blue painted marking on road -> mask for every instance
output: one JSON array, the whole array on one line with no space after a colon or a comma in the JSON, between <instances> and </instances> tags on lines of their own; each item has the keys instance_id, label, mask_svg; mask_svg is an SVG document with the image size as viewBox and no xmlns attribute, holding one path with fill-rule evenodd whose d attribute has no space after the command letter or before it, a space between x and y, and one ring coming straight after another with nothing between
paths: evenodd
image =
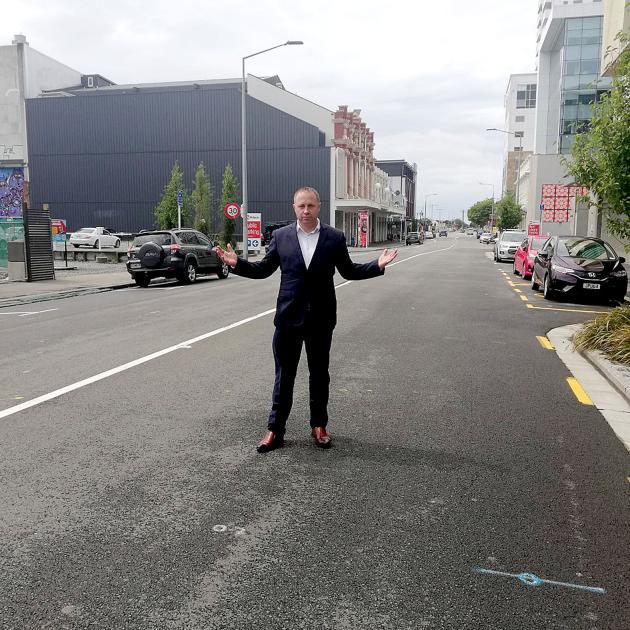
<instances>
[{"instance_id":1,"label":"blue painted marking on road","mask_svg":"<svg viewBox=\"0 0 630 630\"><path fill-rule=\"evenodd\" d=\"M525 572L517 574L486 569L474 566L473 571L481 574L496 575L506 577L516 578L522 583L528 586L535 587L547 584L550 585L561 586L585 591L602 595L607 594L604 588L588 586L551 580L544 579L532 573Z\"/></svg>"}]
</instances>

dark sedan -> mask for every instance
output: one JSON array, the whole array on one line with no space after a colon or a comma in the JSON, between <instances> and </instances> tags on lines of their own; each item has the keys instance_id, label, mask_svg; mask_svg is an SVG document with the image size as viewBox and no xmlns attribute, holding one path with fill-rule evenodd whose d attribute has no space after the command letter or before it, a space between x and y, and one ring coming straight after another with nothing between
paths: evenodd
<instances>
[{"instance_id":1,"label":"dark sedan","mask_svg":"<svg viewBox=\"0 0 630 630\"><path fill-rule=\"evenodd\" d=\"M619 257L608 243L598 238L579 236L553 236L547 240L536 256L532 276L532 289L537 290L542 286L544 297L549 300L562 295L573 296L577 294L594 296L601 299L623 301L627 290L627 273L623 266L625 258Z\"/></svg>"}]
</instances>

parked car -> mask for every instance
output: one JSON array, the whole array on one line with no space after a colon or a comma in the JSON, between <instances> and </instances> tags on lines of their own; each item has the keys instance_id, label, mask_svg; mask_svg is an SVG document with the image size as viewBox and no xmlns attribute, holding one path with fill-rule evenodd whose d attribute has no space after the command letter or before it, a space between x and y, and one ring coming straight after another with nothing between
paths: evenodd
<instances>
[{"instance_id":1,"label":"parked car","mask_svg":"<svg viewBox=\"0 0 630 630\"><path fill-rule=\"evenodd\" d=\"M195 281L199 273L216 273L219 279L228 278L230 267L221 262L213 248L215 244L205 235L193 229L182 229L180 230L144 231L136 235L128 251L127 269L138 286L147 287L152 279L157 277L176 278L181 282L189 284Z\"/></svg>"},{"instance_id":2,"label":"parked car","mask_svg":"<svg viewBox=\"0 0 630 630\"><path fill-rule=\"evenodd\" d=\"M467 236L476 236L476 231L472 229L467 229L465 233L466 233Z\"/></svg>"},{"instance_id":3,"label":"parked car","mask_svg":"<svg viewBox=\"0 0 630 630\"><path fill-rule=\"evenodd\" d=\"M494 236L489 232L482 232L479 237L479 242L483 244L488 244L492 238Z\"/></svg>"},{"instance_id":4,"label":"parked car","mask_svg":"<svg viewBox=\"0 0 630 630\"><path fill-rule=\"evenodd\" d=\"M424 241L424 232L409 232L406 237L406 245L415 244L422 244Z\"/></svg>"},{"instance_id":5,"label":"parked car","mask_svg":"<svg viewBox=\"0 0 630 630\"><path fill-rule=\"evenodd\" d=\"M438 236L441 237L443 236L446 237L448 236L448 234L447 230L440 230Z\"/></svg>"},{"instance_id":6,"label":"parked car","mask_svg":"<svg viewBox=\"0 0 630 630\"><path fill-rule=\"evenodd\" d=\"M532 289L537 290L542 286L545 299L551 299L562 294L567 295L586 294L608 300L624 301L628 284L627 272L623 266L626 258L618 256L610 245L602 239L583 236L553 236L546 241L535 258L531 282Z\"/></svg>"},{"instance_id":7,"label":"parked car","mask_svg":"<svg viewBox=\"0 0 630 630\"><path fill-rule=\"evenodd\" d=\"M434 239L435 237L435 236L434 232L428 230L424 232L424 236L425 240L428 239Z\"/></svg>"},{"instance_id":8,"label":"parked car","mask_svg":"<svg viewBox=\"0 0 630 630\"><path fill-rule=\"evenodd\" d=\"M546 241L548 237L540 236L528 236L519 246L515 254L513 272L516 275L520 275L525 279L530 279L532 274L535 257L538 251Z\"/></svg>"},{"instance_id":9,"label":"parked car","mask_svg":"<svg viewBox=\"0 0 630 630\"><path fill-rule=\"evenodd\" d=\"M262 236L262 243L265 247L265 251L267 251L273 232L277 229L285 226L295 222L290 220L288 221L284 221L266 224Z\"/></svg>"},{"instance_id":10,"label":"parked car","mask_svg":"<svg viewBox=\"0 0 630 630\"><path fill-rule=\"evenodd\" d=\"M118 248L121 242L119 238L103 227L94 227L92 228L82 228L76 232L71 233L69 237L69 242L76 248L83 246L87 246L95 248L110 247Z\"/></svg>"},{"instance_id":11,"label":"parked car","mask_svg":"<svg viewBox=\"0 0 630 630\"><path fill-rule=\"evenodd\" d=\"M494 248L494 262L501 262L504 260L513 260L517 249L526 236L525 232L517 230L505 230L501 232L496 240Z\"/></svg>"}]
</instances>

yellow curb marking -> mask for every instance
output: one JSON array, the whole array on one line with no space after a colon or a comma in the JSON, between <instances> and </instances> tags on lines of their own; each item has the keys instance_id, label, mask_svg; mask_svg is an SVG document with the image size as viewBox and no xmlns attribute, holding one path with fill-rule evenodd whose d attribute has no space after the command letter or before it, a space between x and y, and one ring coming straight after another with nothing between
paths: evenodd
<instances>
[{"instance_id":1,"label":"yellow curb marking","mask_svg":"<svg viewBox=\"0 0 630 630\"><path fill-rule=\"evenodd\" d=\"M572 390L578 401L585 405L593 405L592 401L579 382L573 377L568 377L566 380Z\"/></svg>"},{"instance_id":2,"label":"yellow curb marking","mask_svg":"<svg viewBox=\"0 0 630 630\"><path fill-rule=\"evenodd\" d=\"M522 290L515 288L514 287L514 291L517 293L521 294L522 292Z\"/></svg>"},{"instance_id":3,"label":"yellow curb marking","mask_svg":"<svg viewBox=\"0 0 630 630\"><path fill-rule=\"evenodd\" d=\"M553 345L550 341L546 336L536 336L536 338L539 342L543 348L551 350L555 349Z\"/></svg>"},{"instance_id":4,"label":"yellow curb marking","mask_svg":"<svg viewBox=\"0 0 630 630\"><path fill-rule=\"evenodd\" d=\"M564 312L583 313L607 313L611 311L601 311L581 309L569 309L549 307L539 307L528 304L527 307L532 309L541 310L547 310Z\"/></svg>"},{"instance_id":5,"label":"yellow curb marking","mask_svg":"<svg viewBox=\"0 0 630 630\"><path fill-rule=\"evenodd\" d=\"M519 295L520 299L524 301L528 301L528 298L524 295Z\"/></svg>"}]
</instances>

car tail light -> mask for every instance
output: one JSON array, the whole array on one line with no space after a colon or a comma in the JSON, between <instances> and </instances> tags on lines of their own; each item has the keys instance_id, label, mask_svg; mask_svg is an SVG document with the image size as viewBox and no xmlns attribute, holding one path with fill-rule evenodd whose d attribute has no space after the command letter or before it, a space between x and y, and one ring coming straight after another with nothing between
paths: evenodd
<instances>
[{"instance_id":1,"label":"car tail light","mask_svg":"<svg viewBox=\"0 0 630 630\"><path fill-rule=\"evenodd\" d=\"M171 244L170 247L170 253L173 254L181 252L181 246L178 244Z\"/></svg>"}]
</instances>

